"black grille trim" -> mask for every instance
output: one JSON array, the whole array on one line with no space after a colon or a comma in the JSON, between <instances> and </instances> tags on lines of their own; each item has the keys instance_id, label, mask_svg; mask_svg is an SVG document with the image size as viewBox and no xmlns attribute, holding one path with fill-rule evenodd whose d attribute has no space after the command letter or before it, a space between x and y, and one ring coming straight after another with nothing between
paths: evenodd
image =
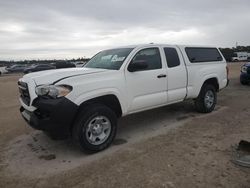
<instances>
[{"instance_id":1,"label":"black grille trim","mask_svg":"<svg viewBox=\"0 0 250 188\"><path fill-rule=\"evenodd\" d=\"M30 104L30 97L27 83L19 81L18 80L18 84L20 96L24 103L29 106Z\"/></svg>"}]
</instances>

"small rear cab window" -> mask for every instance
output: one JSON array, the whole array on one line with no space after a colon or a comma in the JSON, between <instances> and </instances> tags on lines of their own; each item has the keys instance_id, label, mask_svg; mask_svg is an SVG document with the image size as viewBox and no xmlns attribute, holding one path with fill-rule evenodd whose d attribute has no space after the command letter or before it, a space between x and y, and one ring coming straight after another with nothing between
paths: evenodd
<instances>
[{"instance_id":1,"label":"small rear cab window","mask_svg":"<svg viewBox=\"0 0 250 188\"><path fill-rule=\"evenodd\" d=\"M192 63L196 63L209 62L222 61L223 59L217 48L210 48L192 47L186 47L185 50L190 62Z\"/></svg>"}]
</instances>

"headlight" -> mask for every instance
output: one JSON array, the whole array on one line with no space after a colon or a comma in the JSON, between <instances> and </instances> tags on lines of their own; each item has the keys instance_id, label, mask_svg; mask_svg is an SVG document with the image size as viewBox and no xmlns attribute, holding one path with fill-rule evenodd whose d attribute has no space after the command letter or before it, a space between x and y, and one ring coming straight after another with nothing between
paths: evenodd
<instances>
[{"instance_id":1,"label":"headlight","mask_svg":"<svg viewBox=\"0 0 250 188\"><path fill-rule=\"evenodd\" d=\"M242 66L241 71L243 73L247 73L247 67L246 66Z\"/></svg>"},{"instance_id":2,"label":"headlight","mask_svg":"<svg viewBox=\"0 0 250 188\"><path fill-rule=\"evenodd\" d=\"M72 87L67 85L44 85L36 87L36 91L35 89L37 95L40 96L48 96L54 98L59 98L65 96L71 92L72 91Z\"/></svg>"}]
</instances>

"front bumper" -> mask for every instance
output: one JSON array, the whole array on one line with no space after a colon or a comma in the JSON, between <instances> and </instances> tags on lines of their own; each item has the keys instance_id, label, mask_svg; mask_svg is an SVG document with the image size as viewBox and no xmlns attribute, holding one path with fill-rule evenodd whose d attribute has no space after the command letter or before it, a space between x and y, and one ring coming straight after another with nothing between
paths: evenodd
<instances>
[{"instance_id":1,"label":"front bumper","mask_svg":"<svg viewBox=\"0 0 250 188\"><path fill-rule=\"evenodd\" d=\"M250 82L250 74L246 73L241 73L240 78L241 81L245 81Z\"/></svg>"},{"instance_id":2,"label":"front bumper","mask_svg":"<svg viewBox=\"0 0 250 188\"><path fill-rule=\"evenodd\" d=\"M72 123L73 124L78 108L78 106L65 97L63 97L59 99L48 99L38 98L34 100L32 104L36 109L33 111L28 111L25 107L21 106L20 111L22 115L22 116L29 125L34 128L40 130L42 130L49 133L59 135L69 135L71 131L70 132Z\"/></svg>"}]
</instances>

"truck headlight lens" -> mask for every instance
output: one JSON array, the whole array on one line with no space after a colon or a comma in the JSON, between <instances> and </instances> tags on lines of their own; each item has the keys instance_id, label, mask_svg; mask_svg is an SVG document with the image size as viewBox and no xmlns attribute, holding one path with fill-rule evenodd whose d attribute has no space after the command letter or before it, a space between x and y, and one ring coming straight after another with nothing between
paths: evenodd
<instances>
[{"instance_id":1,"label":"truck headlight lens","mask_svg":"<svg viewBox=\"0 0 250 188\"><path fill-rule=\"evenodd\" d=\"M37 95L40 96L48 96L54 98L59 98L65 96L71 92L72 91L72 87L67 85L44 85L36 87L36 91L35 89Z\"/></svg>"},{"instance_id":2,"label":"truck headlight lens","mask_svg":"<svg viewBox=\"0 0 250 188\"><path fill-rule=\"evenodd\" d=\"M243 73L247 73L247 67L246 66L242 66L241 71Z\"/></svg>"}]
</instances>

